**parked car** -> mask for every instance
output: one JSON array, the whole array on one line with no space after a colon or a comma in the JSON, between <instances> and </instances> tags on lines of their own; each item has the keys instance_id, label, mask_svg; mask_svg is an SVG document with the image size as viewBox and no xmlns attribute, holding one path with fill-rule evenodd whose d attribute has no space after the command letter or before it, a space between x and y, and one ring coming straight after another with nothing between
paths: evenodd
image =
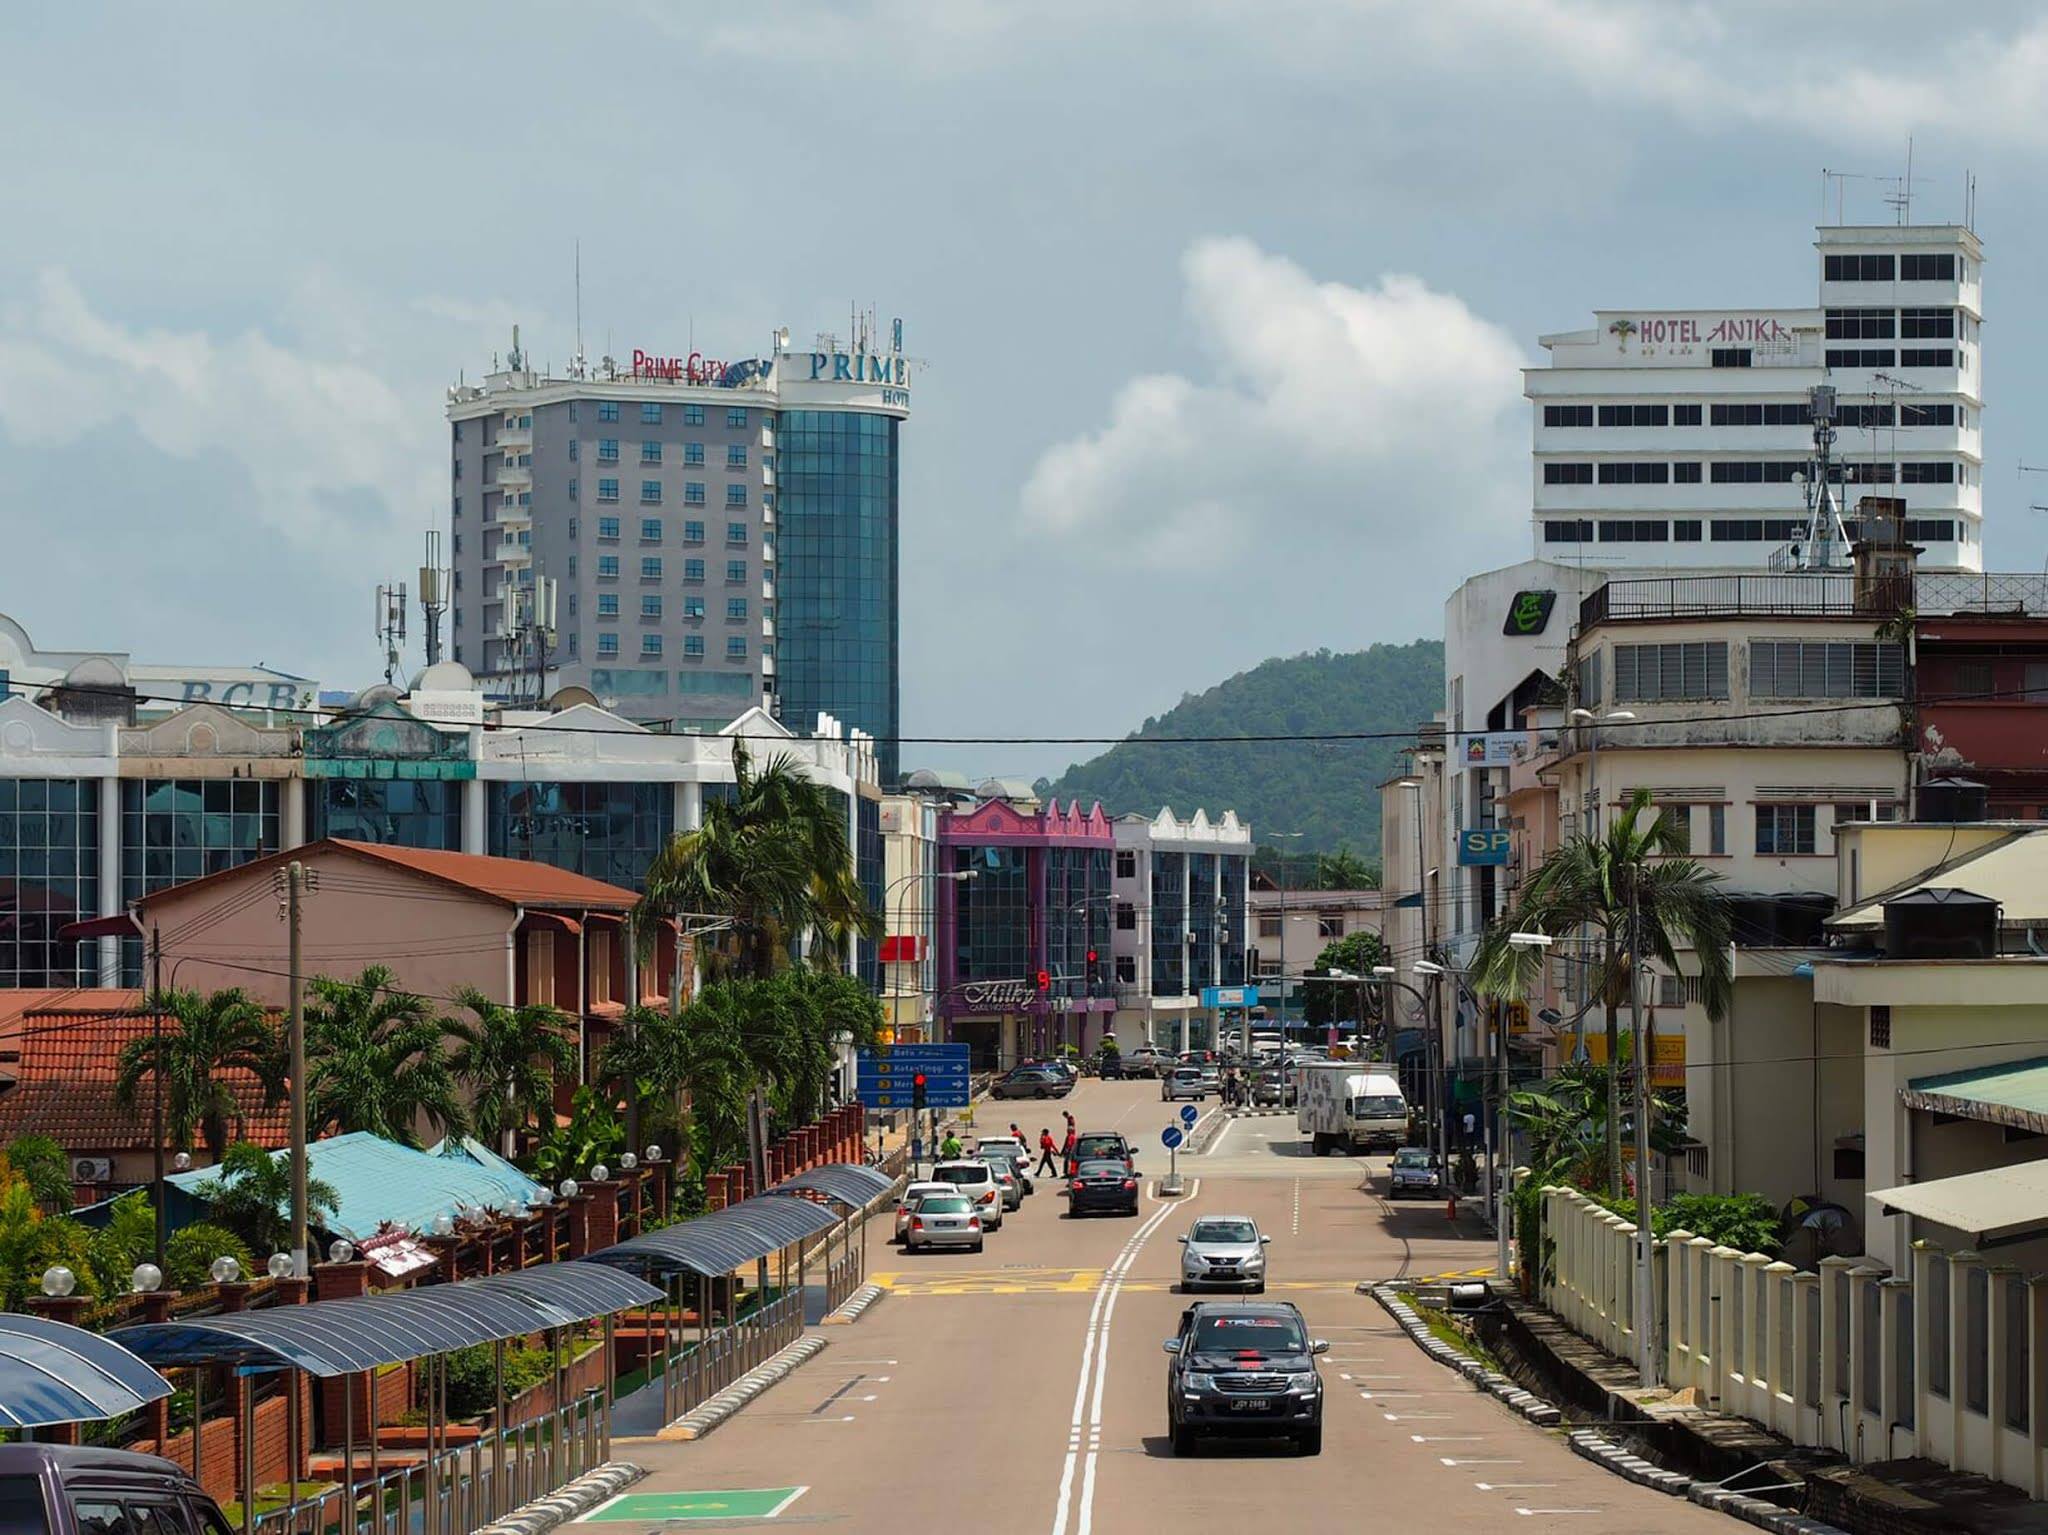
<instances>
[{"instance_id":1,"label":"parked car","mask_svg":"<svg viewBox=\"0 0 2048 1535\"><path fill-rule=\"evenodd\" d=\"M1257 1435L1292 1438L1299 1453L1316 1456L1321 1450L1323 1391L1315 1357L1328 1351L1325 1340L1310 1339L1300 1311L1290 1302L1197 1302L1184 1312L1179 1334L1161 1345L1170 1358L1167 1383L1168 1431L1174 1454L1188 1456L1200 1435Z\"/></svg>"},{"instance_id":2,"label":"parked car","mask_svg":"<svg viewBox=\"0 0 2048 1535\"><path fill-rule=\"evenodd\" d=\"M1136 1215L1139 1209L1139 1184L1134 1172L1121 1161L1104 1158L1082 1161L1069 1181L1069 1215L1074 1216L1102 1212Z\"/></svg>"},{"instance_id":3,"label":"parked car","mask_svg":"<svg viewBox=\"0 0 2048 1535\"><path fill-rule=\"evenodd\" d=\"M1172 1058L1151 1046L1137 1046L1123 1057L1123 1074L1127 1077L1157 1078L1172 1067Z\"/></svg>"},{"instance_id":4,"label":"parked car","mask_svg":"<svg viewBox=\"0 0 2048 1535\"><path fill-rule=\"evenodd\" d=\"M1195 1221L1187 1234L1177 1238L1182 1247L1181 1286L1183 1291L1211 1288L1246 1289L1253 1293L1264 1293L1266 1274L1266 1248L1272 1237L1260 1233L1254 1220L1246 1216L1205 1216Z\"/></svg>"},{"instance_id":5,"label":"parked car","mask_svg":"<svg viewBox=\"0 0 2048 1535\"><path fill-rule=\"evenodd\" d=\"M922 1195L910 1215L905 1241L906 1251L943 1247L964 1247L977 1253L984 1248L985 1223L974 1201L964 1193L947 1192Z\"/></svg>"},{"instance_id":6,"label":"parked car","mask_svg":"<svg viewBox=\"0 0 2048 1535\"><path fill-rule=\"evenodd\" d=\"M1213 1060L1197 1067L1205 1092L1216 1094L1221 1093L1221 1064Z\"/></svg>"},{"instance_id":7,"label":"parked car","mask_svg":"<svg viewBox=\"0 0 2048 1535\"><path fill-rule=\"evenodd\" d=\"M0 1446L0 1526L8 1530L45 1532L49 1535L105 1535L145 1528L213 1535L229 1535L229 1527L217 1503L176 1463L150 1455L111 1449L36 1442Z\"/></svg>"},{"instance_id":8,"label":"parked car","mask_svg":"<svg viewBox=\"0 0 2048 1535\"><path fill-rule=\"evenodd\" d=\"M1048 1099L1064 1097L1073 1090L1073 1079L1048 1066L1023 1066L1014 1069L994 1083L991 1089L991 1097L999 1099L1014 1099L1025 1098Z\"/></svg>"},{"instance_id":9,"label":"parked car","mask_svg":"<svg viewBox=\"0 0 2048 1535\"><path fill-rule=\"evenodd\" d=\"M1412 1197L1440 1197L1443 1192L1443 1181L1434 1151L1423 1147L1403 1147L1396 1151L1389 1176L1389 1200Z\"/></svg>"},{"instance_id":10,"label":"parked car","mask_svg":"<svg viewBox=\"0 0 2048 1535\"><path fill-rule=\"evenodd\" d=\"M1278 1068L1260 1070L1253 1083L1250 1097L1254 1106L1292 1107L1295 1101L1295 1090L1286 1073Z\"/></svg>"},{"instance_id":11,"label":"parked car","mask_svg":"<svg viewBox=\"0 0 2048 1535\"><path fill-rule=\"evenodd\" d=\"M950 1183L925 1180L910 1182L899 1197L895 1209L893 1238L897 1241L903 1240L908 1223L912 1207L917 1199L928 1193L957 1193L956 1186Z\"/></svg>"},{"instance_id":12,"label":"parked car","mask_svg":"<svg viewBox=\"0 0 2048 1535\"><path fill-rule=\"evenodd\" d=\"M977 1206L985 1231L1001 1229L1005 1205L1001 1187L994 1170L987 1162L976 1159L941 1162L934 1167L932 1177L936 1181L953 1184Z\"/></svg>"},{"instance_id":13,"label":"parked car","mask_svg":"<svg viewBox=\"0 0 2048 1535\"><path fill-rule=\"evenodd\" d=\"M1178 1099L1204 1100L1211 1090L1202 1068L1197 1066L1178 1066L1161 1079L1161 1101L1171 1101Z\"/></svg>"},{"instance_id":14,"label":"parked car","mask_svg":"<svg viewBox=\"0 0 2048 1535\"><path fill-rule=\"evenodd\" d=\"M1076 1138L1075 1158L1076 1164L1101 1159L1116 1160L1128 1170L1134 1169L1135 1150L1122 1134L1115 1132L1082 1132Z\"/></svg>"}]
</instances>

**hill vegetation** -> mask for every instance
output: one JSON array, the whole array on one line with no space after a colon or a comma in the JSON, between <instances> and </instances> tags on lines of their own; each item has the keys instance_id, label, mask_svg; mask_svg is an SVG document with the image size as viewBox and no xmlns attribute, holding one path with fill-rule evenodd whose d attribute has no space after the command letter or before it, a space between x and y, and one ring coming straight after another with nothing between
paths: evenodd
<instances>
[{"instance_id":1,"label":"hill vegetation","mask_svg":"<svg viewBox=\"0 0 2048 1535\"><path fill-rule=\"evenodd\" d=\"M1181 702L1102 755L1075 765L1046 788L1061 798L1100 799L1110 813L1155 812L1165 804L1184 817L1201 807L1214 817L1231 808L1250 822L1255 838L1289 855L1348 847L1376 860L1379 843L1379 783L1399 768L1399 750L1419 724L1443 705L1443 649L1440 641L1420 640L1404 646L1376 645L1358 652L1320 651L1265 661ZM1390 732L1385 740L1240 742L1189 738L1366 733Z\"/></svg>"}]
</instances>

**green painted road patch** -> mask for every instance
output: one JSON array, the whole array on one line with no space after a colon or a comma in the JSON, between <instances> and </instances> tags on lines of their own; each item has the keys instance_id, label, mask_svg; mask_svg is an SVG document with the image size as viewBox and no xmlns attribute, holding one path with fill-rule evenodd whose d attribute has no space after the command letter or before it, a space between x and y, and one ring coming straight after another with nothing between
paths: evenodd
<instances>
[{"instance_id":1,"label":"green painted road patch","mask_svg":"<svg viewBox=\"0 0 2048 1535\"><path fill-rule=\"evenodd\" d=\"M757 1519L774 1519L808 1489L793 1487L621 1494L595 1508L578 1523L639 1521L645 1523Z\"/></svg>"}]
</instances>

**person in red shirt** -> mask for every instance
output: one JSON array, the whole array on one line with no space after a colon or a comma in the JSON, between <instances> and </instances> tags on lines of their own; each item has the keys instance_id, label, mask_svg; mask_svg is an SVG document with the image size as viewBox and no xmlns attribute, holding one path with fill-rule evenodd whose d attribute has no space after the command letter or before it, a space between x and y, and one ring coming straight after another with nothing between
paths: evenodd
<instances>
[{"instance_id":1,"label":"person in red shirt","mask_svg":"<svg viewBox=\"0 0 2048 1535\"><path fill-rule=\"evenodd\" d=\"M1043 1176L1047 1175L1058 1176L1058 1169L1055 1158L1057 1147L1049 1128L1042 1128L1039 1144L1041 1154L1035 1175Z\"/></svg>"},{"instance_id":2,"label":"person in red shirt","mask_svg":"<svg viewBox=\"0 0 2048 1535\"><path fill-rule=\"evenodd\" d=\"M1066 1175L1071 1177L1076 1173L1078 1164L1076 1154L1078 1137L1070 1118L1063 1149L1063 1153Z\"/></svg>"}]
</instances>

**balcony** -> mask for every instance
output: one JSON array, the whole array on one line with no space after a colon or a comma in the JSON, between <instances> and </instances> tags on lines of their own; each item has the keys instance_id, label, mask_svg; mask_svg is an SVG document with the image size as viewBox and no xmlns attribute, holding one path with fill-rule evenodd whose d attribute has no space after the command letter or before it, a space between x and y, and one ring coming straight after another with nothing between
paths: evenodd
<instances>
[{"instance_id":1,"label":"balcony","mask_svg":"<svg viewBox=\"0 0 2048 1535\"><path fill-rule=\"evenodd\" d=\"M529 452L533 444L533 435L531 427L501 427L492 446L504 452Z\"/></svg>"},{"instance_id":2,"label":"balcony","mask_svg":"<svg viewBox=\"0 0 2048 1535\"><path fill-rule=\"evenodd\" d=\"M1614 580L1605 583L1582 601L1579 621L1582 631L1604 623L1659 619L1754 617L1883 617L1895 608L1859 605L1853 575L1774 574L1770 575L1718 575Z\"/></svg>"},{"instance_id":3,"label":"balcony","mask_svg":"<svg viewBox=\"0 0 2048 1535\"><path fill-rule=\"evenodd\" d=\"M509 491L526 490L531 488L533 481L531 468L516 466L506 463L499 466L496 484Z\"/></svg>"},{"instance_id":4,"label":"balcony","mask_svg":"<svg viewBox=\"0 0 2048 1535\"><path fill-rule=\"evenodd\" d=\"M1915 578L1913 606L1920 617L1977 614L2007 616L2048 615L2048 574L1984 574L1921 574Z\"/></svg>"}]
</instances>

